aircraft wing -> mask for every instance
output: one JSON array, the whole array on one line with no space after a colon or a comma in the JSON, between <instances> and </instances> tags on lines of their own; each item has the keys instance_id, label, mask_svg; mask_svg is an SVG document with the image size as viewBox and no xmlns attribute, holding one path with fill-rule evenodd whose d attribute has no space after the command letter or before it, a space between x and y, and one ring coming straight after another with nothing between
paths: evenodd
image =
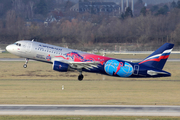
<instances>
[{"instance_id":1,"label":"aircraft wing","mask_svg":"<svg viewBox=\"0 0 180 120\"><path fill-rule=\"evenodd\" d=\"M84 68L88 70L94 68L99 68L96 66L99 66L97 65L101 63L99 62L65 62L68 64L73 68L80 69Z\"/></svg>"},{"instance_id":2,"label":"aircraft wing","mask_svg":"<svg viewBox=\"0 0 180 120\"><path fill-rule=\"evenodd\" d=\"M98 68L98 65L103 63L97 61L89 62L78 62L63 60L56 59L52 61L58 61L64 63L69 64L70 67L76 69L82 69L83 68L89 70L94 68Z\"/></svg>"}]
</instances>

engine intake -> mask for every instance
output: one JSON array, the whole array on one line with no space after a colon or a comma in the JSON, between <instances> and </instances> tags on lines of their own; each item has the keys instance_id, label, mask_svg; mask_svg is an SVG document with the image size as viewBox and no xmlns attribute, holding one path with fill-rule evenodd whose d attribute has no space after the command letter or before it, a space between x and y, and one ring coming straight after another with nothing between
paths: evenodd
<instances>
[{"instance_id":1,"label":"engine intake","mask_svg":"<svg viewBox=\"0 0 180 120\"><path fill-rule=\"evenodd\" d=\"M54 61L53 66L53 70L63 72L67 72L69 67L69 64L63 63L58 61Z\"/></svg>"}]
</instances>

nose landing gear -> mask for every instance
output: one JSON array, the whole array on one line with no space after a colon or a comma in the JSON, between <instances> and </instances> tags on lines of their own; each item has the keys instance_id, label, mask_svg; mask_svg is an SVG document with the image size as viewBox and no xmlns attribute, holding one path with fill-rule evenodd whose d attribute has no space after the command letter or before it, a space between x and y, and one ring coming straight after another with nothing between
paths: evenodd
<instances>
[{"instance_id":1,"label":"nose landing gear","mask_svg":"<svg viewBox=\"0 0 180 120\"><path fill-rule=\"evenodd\" d=\"M22 66L25 68L27 68L27 66L29 59L28 58L24 59L26 60L25 64Z\"/></svg>"}]
</instances>

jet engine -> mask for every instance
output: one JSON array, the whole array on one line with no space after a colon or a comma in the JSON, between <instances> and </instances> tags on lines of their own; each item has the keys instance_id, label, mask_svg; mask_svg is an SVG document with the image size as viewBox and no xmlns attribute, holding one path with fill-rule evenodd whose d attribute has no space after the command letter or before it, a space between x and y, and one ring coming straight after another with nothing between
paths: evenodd
<instances>
[{"instance_id":1,"label":"jet engine","mask_svg":"<svg viewBox=\"0 0 180 120\"><path fill-rule=\"evenodd\" d=\"M53 66L53 70L61 72L67 72L69 68L69 64L63 63L64 62L54 61L52 68Z\"/></svg>"}]
</instances>

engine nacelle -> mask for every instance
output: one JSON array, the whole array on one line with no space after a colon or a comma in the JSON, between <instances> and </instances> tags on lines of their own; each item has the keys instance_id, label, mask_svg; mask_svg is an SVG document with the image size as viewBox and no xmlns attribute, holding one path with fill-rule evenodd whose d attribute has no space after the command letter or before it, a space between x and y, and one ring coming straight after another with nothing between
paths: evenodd
<instances>
[{"instance_id":1,"label":"engine nacelle","mask_svg":"<svg viewBox=\"0 0 180 120\"><path fill-rule=\"evenodd\" d=\"M67 72L69 67L69 64L63 63L64 62L54 61L53 66L53 70L63 72Z\"/></svg>"}]
</instances>

